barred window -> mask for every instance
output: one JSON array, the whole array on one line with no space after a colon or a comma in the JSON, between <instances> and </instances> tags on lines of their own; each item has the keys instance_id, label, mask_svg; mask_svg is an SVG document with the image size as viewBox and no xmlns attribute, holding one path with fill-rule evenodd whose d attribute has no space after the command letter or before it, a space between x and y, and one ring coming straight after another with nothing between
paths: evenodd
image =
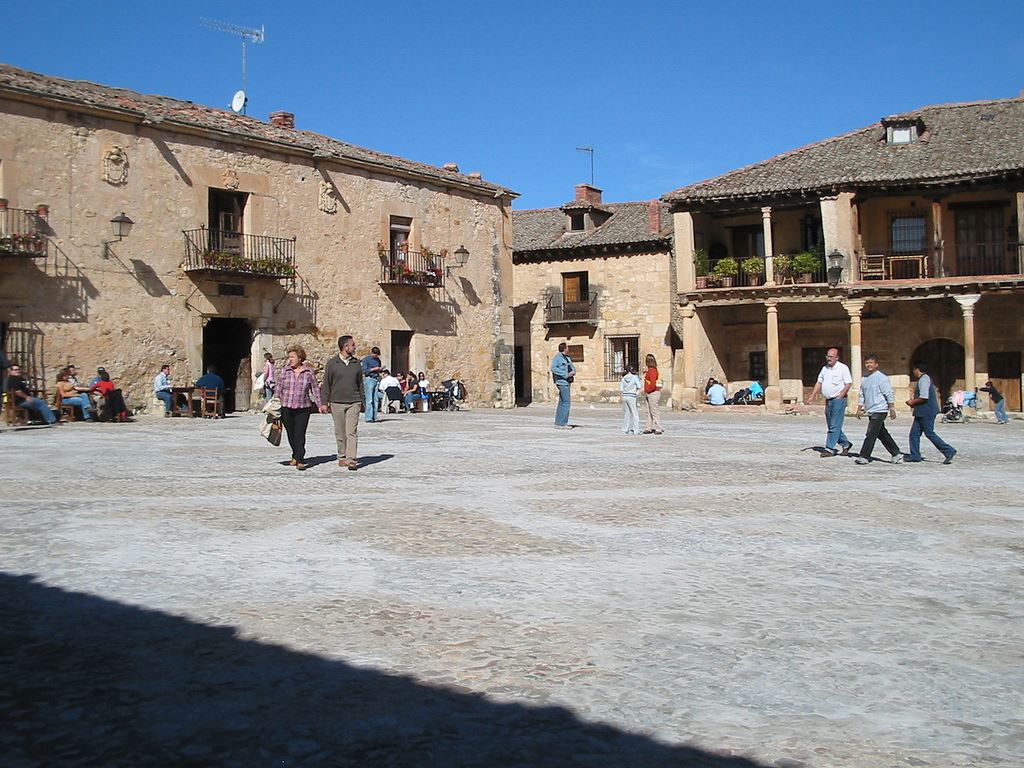
<instances>
[{"instance_id":1,"label":"barred window","mask_svg":"<svg viewBox=\"0 0 1024 768\"><path fill-rule=\"evenodd\" d=\"M614 380L622 377L628 365L639 366L639 336L616 336L606 337L605 380Z\"/></svg>"}]
</instances>

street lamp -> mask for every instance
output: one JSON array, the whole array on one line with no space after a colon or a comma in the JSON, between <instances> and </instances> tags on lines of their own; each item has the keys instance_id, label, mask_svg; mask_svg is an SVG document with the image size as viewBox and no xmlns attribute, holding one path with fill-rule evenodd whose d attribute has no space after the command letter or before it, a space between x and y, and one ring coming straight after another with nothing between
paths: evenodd
<instances>
[{"instance_id":1,"label":"street lamp","mask_svg":"<svg viewBox=\"0 0 1024 768\"><path fill-rule=\"evenodd\" d=\"M121 213L110 220L112 232L116 240L103 241L103 254L104 258L109 258L110 252L110 245L115 242L118 242L129 235L134 223L123 211Z\"/></svg>"},{"instance_id":2,"label":"street lamp","mask_svg":"<svg viewBox=\"0 0 1024 768\"><path fill-rule=\"evenodd\" d=\"M828 282L831 287L836 287L840 283L843 269L843 254L835 248L827 257L827 276Z\"/></svg>"},{"instance_id":3,"label":"street lamp","mask_svg":"<svg viewBox=\"0 0 1024 768\"><path fill-rule=\"evenodd\" d=\"M453 256L454 262L453 266L459 268L463 267L468 262L469 252L464 245L461 245L454 251Z\"/></svg>"}]
</instances>

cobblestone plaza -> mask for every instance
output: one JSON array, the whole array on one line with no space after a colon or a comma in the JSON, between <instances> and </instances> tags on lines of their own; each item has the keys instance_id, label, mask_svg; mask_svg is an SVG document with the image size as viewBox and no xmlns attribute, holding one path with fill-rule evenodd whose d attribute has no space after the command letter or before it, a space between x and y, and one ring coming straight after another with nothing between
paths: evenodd
<instances>
[{"instance_id":1,"label":"cobblestone plaza","mask_svg":"<svg viewBox=\"0 0 1024 768\"><path fill-rule=\"evenodd\" d=\"M388 416L382 424L360 425L361 470L348 472L336 465L330 416L311 419L306 473L284 466L288 453L261 440L255 415L212 421L143 418L134 424L11 430L0 436L4 485L0 692L0 764L7 766L568 766L1019 766L1024 764L1024 635L1021 422L939 425L939 433L960 452L948 467L926 441L923 464L855 466L853 458L818 459L825 427L820 416L670 413L663 436L624 437L617 407L574 407L572 430L553 430L551 408ZM891 431L905 451L910 419L902 414ZM858 447L867 421L847 420L847 433Z\"/></svg>"}]
</instances>

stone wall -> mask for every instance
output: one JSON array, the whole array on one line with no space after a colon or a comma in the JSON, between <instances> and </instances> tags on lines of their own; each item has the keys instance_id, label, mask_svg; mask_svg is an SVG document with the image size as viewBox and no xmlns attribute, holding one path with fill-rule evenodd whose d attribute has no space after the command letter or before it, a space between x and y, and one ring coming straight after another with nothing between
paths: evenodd
<instances>
[{"instance_id":1,"label":"stone wall","mask_svg":"<svg viewBox=\"0 0 1024 768\"><path fill-rule=\"evenodd\" d=\"M670 402L673 362L672 297L673 269L669 251L524 263L515 265L515 303L517 308L519 345L523 346L522 337L528 327L529 351L529 377L532 399L538 401L557 401L557 392L549 372L551 360L560 342L584 347L584 359L575 362L578 371L572 391L573 399L586 402L617 402L619 398L619 376L606 380L605 369L608 339L614 336L638 336L641 373L645 355L654 354L664 383L664 402ZM597 292L597 324L545 324L545 298L550 291L562 291L562 273L587 271L590 290Z\"/></svg>"},{"instance_id":2,"label":"stone wall","mask_svg":"<svg viewBox=\"0 0 1024 768\"><path fill-rule=\"evenodd\" d=\"M409 365L437 382L457 373L466 381L471 403L509 407L512 403L511 224L508 200L397 176L234 142L0 99L0 193L13 209L49 204L50 255L46 260L6 259L0 265L0 320L43 335L42 371L51 389L56 370L71 360L87 373L105 365L136 407L149 402L150 382L162 362L175 363L175 379L183 383L201 374L204 321L214 317L246 318L253 328L253 370L261 368L263 348L281 356L287 343L303 343L316 363L335 352L338 335L354 334L362 354L376 344L390 360L391 330L413 331ZM185 230L209 225L209 189L245 192L244 232L295 239L297 277L294 283L254 277L196 278L183 270ZM448 273L443 289L407 286L381 287L377 242L388 240L389 216L412 217L411 248L453 251L463 244L470 253L466 266ZM129 237L112 244L110 218L123 211L136 223ZM245 296L219 296L217 282L243 284Z\"/></svg>"}]
</instances>

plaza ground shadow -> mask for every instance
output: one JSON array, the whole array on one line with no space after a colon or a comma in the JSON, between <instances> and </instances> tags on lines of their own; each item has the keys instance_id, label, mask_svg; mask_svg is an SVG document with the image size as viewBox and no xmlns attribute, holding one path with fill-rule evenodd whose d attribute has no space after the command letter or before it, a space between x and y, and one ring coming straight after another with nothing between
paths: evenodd
<instances>
[{"instance_id":1,"label":"plaza ground shadow","mask_svg":"<svg viewBox=\"0 0 1024 768\"><path fill-rule=\"evenodd\" d=\"M334 463L338 460L338 454L334 454L312 457L307 457L305 461L306 466L310 468L323 464ZM359 456L358 460L361 467L369 466L393 458L394 454L380 454L376 455ZM286 460L278 462L281 466L290 466L290 460Z\"/></svg>"},{"instance_id":2,"label":"plaza ground shadow","mask_svg":"<svg viewBox=\"0 0 1024 768\"><path fill-rule=\"evenodd\" d=\"M467 689L446 688L237 636L234 627L205 625L176 616L42 584L31 575L0 574L0 716L8 725L0 731L0 761L7 768L101 765L107 768L250 766L438 766L625 767L760 768L749 760L664 743L602 724L584 722L562 707L497 703Z\"/></svg>"}]
</instances>

